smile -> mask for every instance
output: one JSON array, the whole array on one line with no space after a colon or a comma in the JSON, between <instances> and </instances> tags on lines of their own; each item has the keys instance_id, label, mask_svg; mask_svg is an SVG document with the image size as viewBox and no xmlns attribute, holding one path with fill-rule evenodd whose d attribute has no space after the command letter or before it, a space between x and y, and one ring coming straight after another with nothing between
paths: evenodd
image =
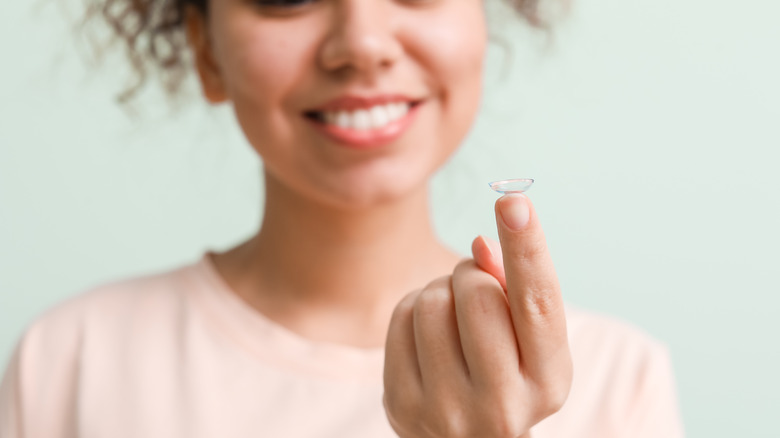
<instances>
[{"instance_id":1,"label":"smile","mask_svg":"<svg viewBox=\"0 0 780 438\"><path fill-rule=\"evenodd\" d=\"M321 122L330 125L335 125L341 128L357 130L363 131L382 128L404 117L409 111L411 107L411 103L403 103L399 102L380 105L376 105L366 109L360 109L349 111L345 110L333 111L313 112L308 114Z\"/></svg>"},{"instance_id":2,"label":"smile","mask_svg":"<svg viewBox=\"0 0 780 438\"><path fill-rule=\"evenodd\" d=\"M304 116L321 132L341 145L361 149L375 147L390 143L399 138L411 123L418 107L423 102L417 101L390 99L353 99L336 101L322 109L304 112Z\"/></svg>"}]
</instances>

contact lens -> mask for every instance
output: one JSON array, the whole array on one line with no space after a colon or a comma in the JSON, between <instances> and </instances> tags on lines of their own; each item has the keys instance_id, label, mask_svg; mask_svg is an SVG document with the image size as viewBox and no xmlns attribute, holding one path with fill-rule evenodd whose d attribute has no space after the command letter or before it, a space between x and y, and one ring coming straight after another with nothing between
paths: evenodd
<instances>
[{"instance_id":1,"label":"contact lens","mask_svg":"<svg viewBox=\"0 0 780 438\"><path fill-rule=\"evenodd\" d=\"M509 179L497 181L489 183L491 189L502 194L522 193L528 190L534 182L534 179L526 178L520 178L518 179Z\"/></svg>"}]
</instances>

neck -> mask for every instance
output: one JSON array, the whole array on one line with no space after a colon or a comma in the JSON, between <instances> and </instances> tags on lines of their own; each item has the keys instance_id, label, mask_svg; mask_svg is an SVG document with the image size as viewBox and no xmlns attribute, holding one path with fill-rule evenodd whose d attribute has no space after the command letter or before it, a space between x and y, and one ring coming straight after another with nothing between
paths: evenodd
<instances>
[{"instance_id":1,"label":"neck","mask_svg":"<svg viewBox=\"0 0 780 438\"><path fill-rule=\"evenodd\" d=\"M436 277L450 273L458 257L442 245L436 237L430 219L427 186L401 198L359 210L345 210L304 198L267 176L265 210L261 230L256 236L237 249L236 260L240 260L234 288L248 302L266 315L308 336L306 325L318 319L311 314L330 315L341 321L351 320L357 325L374 324L377 332L372 338L383 337L393 308L403 295L425 285ZM356 344L382 344L378 339L364 340L343 339L339 334L324 335L332 340ZM311 324L312 331L322 334L323 324Z\"/></svg>"}]
</instances>

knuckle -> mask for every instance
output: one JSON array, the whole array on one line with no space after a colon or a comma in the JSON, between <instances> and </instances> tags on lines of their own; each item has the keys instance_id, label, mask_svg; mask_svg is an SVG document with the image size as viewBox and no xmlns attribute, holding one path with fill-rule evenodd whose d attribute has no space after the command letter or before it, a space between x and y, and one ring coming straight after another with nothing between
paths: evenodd
<instances>
[{"instance_id":1,"label":"knuckle","mask_svg":"<svg viewBox=\"0 0 780 438\"><path fill-rule=\"evenodd\" d=\"M506 306L507 300L501 287L497 282L495 283L482 281L471 284L471 287L460 290L456 289L454 293L459 294L459 300L469 311L479 315L494 315L497 308L501 306Z\"/></svg>"},{"instance_id":2,"label":"knuckle","mask_svg":"<svg viewBox=\"0 0 780 438\"><path fill-rule=\"evenodd\" d=\"M560 294L556 289L544 288L527 294L525 298L525 309L529 317L536 322L542 323L548 320L550 316L558 315L562 313L563 309L563 304L560 298Z\"/></svg>"},{"instance_id":3,"label":"knuckle","mask_svg":"<svg viewBox=\"0 0 780 438\"><path fill-rule=\"evenodd\" d=\"M500 437L516 437L520 435L524 432L524 426L522 402L521 394L520 390L503 390L498 393L489 412L490 426L491 436ZM508 385L513 388L516 385Z\"/></svg>"},{"instance_id":4,"label":"knuckle","mask_svg":"<svg viewBox=\"0 0 780 438\"><path fill-rule=\"evenodd\" d=\"M542 418L545 418L559 411L564 405L568 397L569 391L569 385L559 384L554 384L543 387L540 392L540 396L538 405L539 409L538 415Z\"/></svg>"},{"instance_id":5,"label":"knuckle","mask_svg":"<svg viewBox=\"0 0 780 438\"><path fill-rule=\"evenodd\" d=\"M515 409L511 411L499 408L493 410L489 418L489 422L481 427L483 436L487 436L499 438L514 438L520 436L523 432L523 424L521 417L522 411Z\"/></svg>"},{"instance_id":6,"label":"knuckle","mask_svg":"<svg viewBox=\"0 0 780 438\"><path fill-rule=\"evenodd\" d=\"M532 425L537 424L537 406L533 401L537 399L534 389L524 380L520 378L512 378L495 385L483 388L477 396L484 402L479 403L480 433L472 436L480 436L501 438L510 437L515 438L524 435Z\"/></svg>"},{"instance_id":7,"label":"knuckle","mask_svg":"<svg viewBox=\"0 0 780 438\"><path fill-rule=\"evenodd\" d=\"M393 429L401 436L407 436L409 433L418 429L421 421L420 410L418 406L411 401L412 399L397 391L386 391L383 397L383 403L386 415Z\"/></svg>"},{"instance_id":8,"label":"knuckle","mask_svg":"<svg viewBox=\"0 0 780 438\"><path fill-rule=\"evenodd\" d=\"M469 260L463 269L456 268L453 278L453 295L457 296L458 301L469 308L482 309L495 309L496 300L506 302L504 291L501 285L496 278L479 268L474 264L473 260Z\"/></svg>"},{"instance_id":9,"label":"knuckle","mask_svg":"<svg viewBox=\"0 0 780 438\"><path fill-rule=\"evenodd\" d=\"M396 419L404 418L408 417L408 414L415 412L411 407L410 398L405 395L402 391L395 389L387 388L384 394L384 398L383 398L385 409Z\"/></svg>"},{"instance_id":10,"label":"knuckle","mask_svg":"<svg viewBox=\"0 0 780 438\"><path fill-rule=\"evenodd\" d=\"M453 271L453 283L488 283L493 282L498 283L494 276L484 270L472 259L464 259L457 265Z\"/></svg>"},{"instance_id":11,"label":"knuckle","mask_svg":"<svg viewBox=\"0 0 780 438\"><path fill-rule=\"evenodd\" d=\"M514 415L497 417L492 420L490 424L486 425L483 429L487 429L487 436L499 438L515 438L521 435L523 432L519 418L517 411Z\"/></svg>"},{"instance_id":12,"label":"knuckle","mask_svg":"<svg viewBox=\"0 0 780 438\"><path fill-rule=\"evenodd\" d=\"M442 284L438 284L434 286L430 285L417 296L414 305L414 312L423 316L429 314L435 314L452 309L453 305L453 298L448 282L446 285Z\"/></svg>"},{"instance_id":13,"label":"knuckle","mask_svg":"<svg viewBox=\"0 0 780 438\"><path fill-rule=\"evenodd\" d=\"M437 278L431 281L423 290L423 292L432 290L445 289L449 289L452 281L452 275L446 275Z\"/></svg>"},{"instance_id":14,"label":"knuckle","mask_svg":"<svg viewBox=\"0 0 780 438\"><path fill-rule=\"evenodd\" d=\"M461 272L470 270L479 269L474 259L468 258L463 258L458 262L453 271L454 275L456 275Z\"/></svg>"},{"instance_id":15,"label":"knuckle","mask_svg":"<svg viewBox=\"0 0 780 438\"><path fill-rule=\"evenodd\" d=\"M392 315L392 319L402 318L412 313L414 306L416 300L421 291L417 290L410 293L403 297L399 303L395 307Z\"/></svg>"},{"instance_id":16,"label":"knuckle","mask_svg":"<svg viewBox=\"0 0 780 438\"><path fill-rule=\"evenodd\" d=\"M435 425L431 425L430 432L431 435L439 437L456 438L474 436L469 434L468 424L466 416L461 413L459 409L450 409L445 412L440 412L435 421Z\"/></svg>"},{"instance_id":17,"label":"knuckle","mask_svg":"<svg viewBox=\"0 0 780 438\"><path fill-rule=\"evenodd\" d=\"M417 425L415 437L457 438L466 437L483 436L479 434L468 433L473 429L469 408L464 402L463 398L453 393L447 394L435 394L429 393L423 403L425 412L421 413Z\"/></svg>"},{"instance_id":18,"label":"knuckle","mask_svg":"<svg viewBox=\"0 0 780 438\"><path fill-rule=\"evenodd\" d=\"M391 328L398 326L402 326L411 322L413 318L414 304L417 296L419 292L413 292L404 297L395 307L392 312L389 324ZM391 329L389 333L393 333Z\"/></svg>"}]
</instances>

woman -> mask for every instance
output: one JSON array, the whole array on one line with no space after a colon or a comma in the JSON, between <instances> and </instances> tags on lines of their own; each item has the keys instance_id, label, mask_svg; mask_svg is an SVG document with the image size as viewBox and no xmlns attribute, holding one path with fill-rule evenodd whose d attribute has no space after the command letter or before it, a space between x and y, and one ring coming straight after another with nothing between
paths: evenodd
<instances>
[{"instance_id":1,"label":"woman","mask_svg":"<svg viewBox=\"0 0 780 438\"><path fill-rule=\"evenodd\" d=\"M208 3L184 0L168 5L153 2L125 2L138 16L160 14L172 30L185 32L205 96L211 104L230 102L246 138L263 159L266 191L263 223L255 237L226 252L206 252L197 263L171 271L108 283L51 309L27 330L6 372L0 393L1 437L392 437L681 437L668 354L662 345L622 323L565 307L535 209L524 195L505 195L495 203L500 243L476 237L471 258L463 259L436 240L428 212L428 180L464 139L478 108L486 34L482 0L215 0ZM515 6L530 13L522 1Z\"/></svg>"}]
</instances>

